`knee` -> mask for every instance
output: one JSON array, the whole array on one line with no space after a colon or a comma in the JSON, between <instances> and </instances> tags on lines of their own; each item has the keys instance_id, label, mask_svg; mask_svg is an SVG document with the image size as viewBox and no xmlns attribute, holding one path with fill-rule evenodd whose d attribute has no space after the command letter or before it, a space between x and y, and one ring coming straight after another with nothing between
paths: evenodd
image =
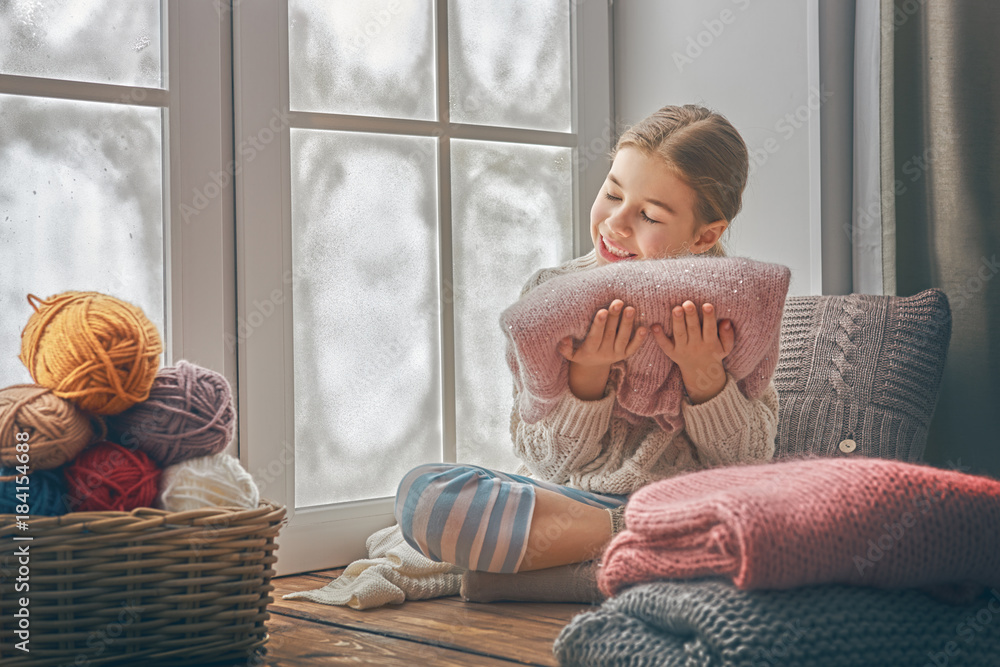
<instances>
[{"instance_id":1,"label":"knee","mask_svg":"<svg viewBox=\"0 0 1000 667\"><path fill-rule=\"evenodd\" d=\"M445 463L432 463L418 466L409 471L402 479L397 489L394 506L394 515L404 537L412 545L421 543L420 537L414 534L414 523L437 525L446 517L437 516L451 511L451 502L438 502L438 499L449 497L456 487L463 487L472 479L480 480L484 478L483 471L475 466ZM415 523L418 515L422 518Z\"/></svg>"},{"instance_id":2,"label":"knee","mask_svg":"<svg viewBox=\"0 0 1000 667\"><path fill-rule=\"evenodd\" d=\"M402 524L404 516L412 513L422 500L438 497L445 486L460 476L467 475L475 469L471 466L445 463L430 463L417 466L404 475L397 488L394 506L394 512L397 522Z\"/></svg>"}]
</instances>

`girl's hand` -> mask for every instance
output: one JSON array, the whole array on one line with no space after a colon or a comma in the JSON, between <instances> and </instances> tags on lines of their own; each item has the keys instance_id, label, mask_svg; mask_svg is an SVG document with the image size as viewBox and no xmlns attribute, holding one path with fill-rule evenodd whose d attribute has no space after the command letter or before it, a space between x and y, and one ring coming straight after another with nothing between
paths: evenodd
<instances>
[{"instance_id":1,"label":"girl's hand","mask_svg":"<svg viewBox=\"0 0 1000 667\"><path fill-rule=\"evenodd\" d=\"M674 306L672 324L673 338L668 338L659 324L653 324L652 329L654 338L663 351L681 370L689 396L693 403L704 402L720 392L725 387L725 373L721 362L733 349L735 336L731 321L723 319L721 328L717 327L715 310L710 303L703 304L704 323L700 322L699 315L694 303L688 299L682 306Z\"/></svg>"},{"instance_id":2,"label":"girl's hand","mask_svg":"<svg viewBox=\"0 0 1000 667\"><path fill-rule=\"evenodd\" d=\"M591 327L582 344L574 351L574 339L568 336L559 342L557 350L566 359L583 367L607 367L632 355L644 341L647 333L645 328L640 326L632 337L635 310L632 306L626 307L621 299L615 299L608 308L599 310L595 316Z\"/></svg>"}]
</instances>

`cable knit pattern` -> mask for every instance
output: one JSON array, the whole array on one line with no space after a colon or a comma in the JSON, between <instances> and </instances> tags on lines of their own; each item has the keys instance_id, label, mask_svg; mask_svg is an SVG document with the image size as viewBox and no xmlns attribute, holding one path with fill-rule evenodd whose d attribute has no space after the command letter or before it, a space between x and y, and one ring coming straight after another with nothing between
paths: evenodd
<instances>
[{"instance_id":1,"label":"cable knit pattern","mask_svg":"<svg viewBox=\"0 0 1000 667\"><path fill-rule=\"evenodd\" d=\"M785 265L765 263L746 258L690 256L670 259L619 262L556 276L520 298L500 315L500 323L507 338L507 359L517 386L521 419L531 424L545 417L557 405L567 385L569 364L556 349L560 340L569 335L582 341L591 327L596 312L618 298L637 309L636 325L662 324L667 336L672 336L671 309L689 298L697 304L713 303L719 319L731 319L736 333L734 349L722 360L727 373L737 380L740 390L750 399L760 398L768 388L778 359L781 316L791 274ZM681 404L685 386L679 369L650 335L629 359L614 364L610 380L617 395L612 414L636 425L652 417L663 430L678 431L684 427Z\"/></svg>"},{"instance_id":2,"label":"cable knit pattern","mask_svg":"<svg viewBox=\"0 0 1000 667\"><path fill-rule=\"evenodd\" d=\"M605 551L597 583L608 597L629 585L654 580L717 575L727 577L740 589L782 589L812 584L835 583L895 588L971 583L1000 588L1000 480L919 464L873 458L840 459L823 457L703 470L656 482L634 493L624 511L627 529L616 536Z\"/></svg>"},{"instance_id":3,"label":"cable knit pattern","mask_svg":"<svg viewBox=\"0 0 1000 667\"><path fill-rule=\"evenodd\" d=\"M727 372L726 384L720 394L701 404L693 405L685 398L679 398L681 430L661 428L657 421L647 417L636 423L614 411L619 394L614 378L610 378L603 399L584 401L571 394L565 376L554 404L543 418L530 422L520 413L524 402L519 400L520 385L515 376L510 428L516 454L523 462L517 473L598 493L626 495L653 481L704 467L769 460L773 455L778 413L778 395L773 383L768 382L757 399L746 398L733 375ZM545 282L570 273L588 271L597 267L595 251L557 267L544 269L532 274L521 292L522 299ZM736 340L740 340L741 330L737 325ZM658 346L655 352L666 358Z\"/></svg>"},{"instance_id":4,"label":"cable knit pattern","mask_svg":"<svg viewBox=\"0 0 1000 667\"><path fill-rule=\"evenodd\" d=\"M721 580L663 581L636 586L603 603L598 610L577 614L558 636L552 650L561 665L580 667L635 667L657 665L732 667L919 667L934 665L953 667L996 667L1000 653L1000 589L992 589L984 596L960 606L947 605L916 590L889 590L834 584L775 591L742 591Z\"/></svg>"},{"instance_id":5,"label":"cable knit pattern","mask_svg":"<svg viewBox=\"0 0 1000 667\"><path fill-rule=\"evenodd\" d=\"M858 351L859 343L855 338L860 337L862 332L858 325L861 321L863 314L856 301L846 300L838 322L838 330L834 338L835 346L832 357L833 367L830 380L838 400L849 401L854 387L857 370L854 365L859 359Z\"/></svg>"},{"instance_id":6,"label":"cable knit pattern","mask_svg":"<svg viewBox=\"0 0 1000 667\"><path fill-rule=\"evenodd\" d=\"M773 379L780 397L780 415L775 458L811 452L833 457L874 456L914 462L921 460L941 383L951 331L951 315L947 297L942 290L933 288L909 297L856 294L837 296L794 296L786 298L781 324L780 353ZM844 439L855 440L856 450L844 453L837 447Z\"/></svg>"}]
</instances>

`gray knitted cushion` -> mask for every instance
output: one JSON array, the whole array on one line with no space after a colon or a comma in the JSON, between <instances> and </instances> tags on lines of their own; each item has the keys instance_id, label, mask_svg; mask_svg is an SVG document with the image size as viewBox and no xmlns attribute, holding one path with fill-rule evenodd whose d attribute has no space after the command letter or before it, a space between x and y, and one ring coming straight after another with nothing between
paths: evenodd
<instances>
[{"instance_id":1,"label":"gray knitted cushion","mask_svg":"<svg viewBox=\"0 0 1000 667\"><path fill-rule=\"evenodd\" d=\"M915 589L884 590L872 587L831 584L780 590L743 591L724 580L697 579L681 581L664 580L635 586L604 602L598 609L578 614L561 630L552 649L560 665L582 667L706 666L711 667L921 667L929 665L956 667L996 667L1000 662L1000 620L996 617L1000 594L996 589L963 605L949 605Z\"/></svg>"},{"instance_id":2,"label":"gray knitted cushion","mask_svg":"<svg viewBox=\"0 0 1000 667\"><path fill-rule=\"evenodd\" d=\"M834 456L873 456L913 462L921 460L936 403L951 333L951 313L946 293L934 287L908 297L863 294L787 297L782 318L779 359L773 379L779 395L779 421L774 458L804 453Z\"/></svg>"}]
</instances>

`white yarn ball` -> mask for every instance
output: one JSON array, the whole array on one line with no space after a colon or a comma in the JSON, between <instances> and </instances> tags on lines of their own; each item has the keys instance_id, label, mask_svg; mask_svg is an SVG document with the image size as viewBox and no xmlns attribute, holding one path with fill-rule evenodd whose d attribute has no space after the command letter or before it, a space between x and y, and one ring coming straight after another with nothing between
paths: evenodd
<instances>
[{"instance_id":1,"label":"white yarn ball","mask_svg":"<svg viewBox=\"0 0 1000 667\"><path fill-rule=\"evenodd\" d=\"M155 507L174 512L213 506L233 506L246 509L258 508L260 493L251 476L241 465L237 458L224 451L213 455L193 458L163 468Z\"/></svg>"}]
</instances>

